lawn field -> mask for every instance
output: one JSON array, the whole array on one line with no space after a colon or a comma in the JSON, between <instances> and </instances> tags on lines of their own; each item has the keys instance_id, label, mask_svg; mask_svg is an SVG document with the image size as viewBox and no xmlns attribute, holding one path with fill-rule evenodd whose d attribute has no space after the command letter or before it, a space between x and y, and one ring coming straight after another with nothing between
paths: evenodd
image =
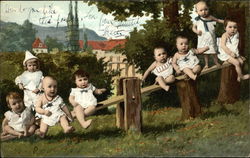
<instances>
[{"instance_id":1,"label":"lawn field","mask_svg":"<svg viewBox=\"0 0 250 158\"><path fill-rule=\"evenodd\" d=\"M180 121L181 112L181 108L163 108L153 111L143 111L143 126L141 135L131 131L127 133L115 127L115 114L92 116L93 124L87 129L82 129L76 119L72 124L76 128L76 132L67 135L63 134L62 129L59 125L50 128L47 137L44 139L34 136L28 138L24 138L1 142L1 156L4 157L34 157L41 156L45 157L52 156L137 156L250 156L250 144L249 115L249 100L236 102L235 104L229 104L222 106L217 103L213 103L207 108L204 107L202 116L198 118Z\"/></svg>"}]
</instances>

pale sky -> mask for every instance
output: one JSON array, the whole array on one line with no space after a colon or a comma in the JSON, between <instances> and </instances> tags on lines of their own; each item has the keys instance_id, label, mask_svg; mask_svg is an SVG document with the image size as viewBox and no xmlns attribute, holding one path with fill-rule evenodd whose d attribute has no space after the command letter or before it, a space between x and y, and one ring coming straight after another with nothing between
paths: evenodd
<instances>
[{"instance_id":1,"label":"pale sky","mask_svg":"<svg viewBox=\"0 0 250 158\"><path fill-rule=\"evenodd\" d=\"M55 27L57 26L66 26L66 21L69 10L69 1L0 1L1 5L1 20L7 22L15 22L19 24L23 24L24 20L28 19L34 24L46 27L51 26ZM98 11L97 7L93 5L89 6L81 1L78 1L78 9L79 27L83 29L83 23L86 28L94 30L98 35L108 38L124 38L129 35L129 32L133 30L134 26L140 29L143 27L140 25L145 23L145 20L150 19L149 17L137 17L129 18L128 21L121 22L115 21L112 15L106 15ZM73 0L73 11L74 9L75 3Z\"/></svg>"}]
</instances>

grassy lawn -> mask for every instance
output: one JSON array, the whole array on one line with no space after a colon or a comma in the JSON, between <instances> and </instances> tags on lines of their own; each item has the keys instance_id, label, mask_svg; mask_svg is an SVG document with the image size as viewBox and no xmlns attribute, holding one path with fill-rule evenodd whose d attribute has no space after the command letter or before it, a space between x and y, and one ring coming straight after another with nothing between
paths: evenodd
<instances>
[{"instance_id":1,"label":"grassy lawn","mask_svg":"<svg viewBox=\"0 0 250 158\"><path fill-rule=\"evenodd\" d=\"M1 143L1 152L2 156L19 156L23 157L32 156L117 156L248 156L250 152L249 107L250 100L245 101L240 101L233 104L228 104L223 107L214 102L207 108L203 108L203 115L199 118L183 121L180 120L181 112L181 108L164 108L153 111L143 111L143 126L142 133L138 134L131 132L126 133L115 127L115 114L94 116L90 117L95 120L89 129L81 129L78 122L74 120L73 125L77 130L72 134L64 135L60 126L58 125L50 128L47 136L44 140L34 136L27 138L17 139Z\"/></svg>"}]
</instances>

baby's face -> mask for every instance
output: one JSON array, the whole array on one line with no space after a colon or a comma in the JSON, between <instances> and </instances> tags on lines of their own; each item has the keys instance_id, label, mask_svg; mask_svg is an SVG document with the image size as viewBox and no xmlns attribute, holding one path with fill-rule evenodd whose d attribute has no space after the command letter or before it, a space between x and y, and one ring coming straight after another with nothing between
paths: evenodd
<instances>
[{"instance_id":1,"label":"baby's face","mask_svg":"<svg viewBox=\"0 0 250 158\"><path fill-rule=\"evenodd\" d=\"M160 48L159 49L155 49L154 52L154 57L156 61L162 63L166 62L167 55L165 51L163 50L165 49Z\"/></svg>"},{"instance_id":2,"label":"baby's face","mask_svg":"<svg viewBox=\"0 0 250 158\"><path fill-rule=\"evenodd\" d=\"M38 70L38 65L36 59L31 59L26 62L27 70L30 72L34 72Z\"/></svg>"},{"instance_id":3,"label":"baby's face","mask_svg":"<svg viewBox=\"0 0 250 158\"><path fill-rule=\"evenodd\" d=\"M77 87L80 88L86 88L88 86L88 82L89 82L87 77L77 76L75 76L75 82Z\"/></svg>"},{"instance_id":4,"label":"baby's face","mask_svg":"<svg viewBox=\"0 0 250 158\"><path fill-rule=\"evenodd\" d=\"M178 51L182 53L187 52L188 48L188 39L184 38L178 38L176 42L176 44Z\"/></svg>"},{"instance_id":5,"label":"baby's face","mask_svg":"<svg viewBox=\"0 0 250 158\"><path fill-rule=\"evenodd\" d=\"M209 14L209 10L206 4L207 3L200 2L196 4L196 11L198 15L204 18L206 18Z\"/></svg>"},{"instance_id":6,"label":"baby's face","mask_svg":"<svg viewBox=\"0 0 250 158\"><path fill-rule=\"evenodd\" d=\"M9 105L12 111L16 113L21 113L24 109L24 107L23 100L19 98L15 99L16 98L10 98L9 101Z\"/></svg>"},{"instance_id":7,"label":"baby's face","mask_svg":"<svg viewBox=\"0 0 250 158\"><path fill-rule=\"evenodd\" d=\"M225 29L227 33L231 36L237 33L237 23L232 21L229 21L227 24L226 28Z\"/></svg>"},{"instance_id":8,"label":"baby's face","mask_svg":"<svg viewBox=\"0 0 250 158\"><path fill-rule=\"evenodd\" d=\"M44 91L47 96L54 97L57 93L57 82L54 80L50 78L44 78L43 81L43 87Z\"/></svg>"}]
</instances>

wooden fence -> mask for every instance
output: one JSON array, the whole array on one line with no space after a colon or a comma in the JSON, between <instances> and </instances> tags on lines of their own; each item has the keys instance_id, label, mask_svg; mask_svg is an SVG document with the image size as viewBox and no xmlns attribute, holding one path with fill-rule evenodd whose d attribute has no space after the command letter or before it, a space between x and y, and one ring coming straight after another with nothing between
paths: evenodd
<instances>
[{"instance_id":1,"label":"wooden fence","mask_svg":"<svg viewBox=\"0 0 250 158\"><path fill-rule=\"evenodd\" d=\"M141 132L142 121L141 106L142 106L141 101L141 96L161 89L160 85L152 85L141 89L141 82L139 78L135 77L127 77L125 78L120 78L117 85L117 96L103 101L98 103L100 106L97 107L97 110L99 110L115 104L116 106L116 126L123 129L127 131L130 130ZM177 89L181 104L182 110L182 119L199 116L201 113L201 106L197 94L196 85L196 81L191 80L187 80L185 75L181 75L176 77L176 81ZM217 70L232 66L231 64L227 63L219 67L215 66L201 71L200 76L213 72Z\"/></svg>"}]
</instances>

